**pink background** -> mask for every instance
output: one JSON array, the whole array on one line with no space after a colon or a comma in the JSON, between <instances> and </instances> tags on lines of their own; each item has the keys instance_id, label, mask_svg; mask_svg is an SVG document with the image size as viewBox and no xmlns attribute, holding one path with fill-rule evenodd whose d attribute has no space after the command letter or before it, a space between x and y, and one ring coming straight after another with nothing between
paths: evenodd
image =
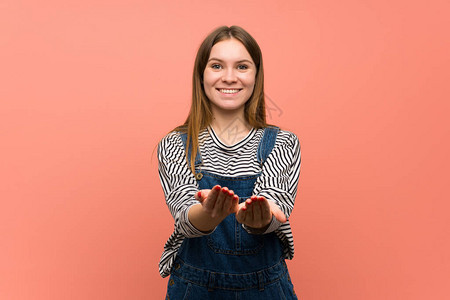
<instances>
[{"instance_id":1,"label":"pink background","mask_svg":"<svg viewBox=\"0 0 450 300\"><path fill-rule=\"evenodd\" d=\"M302 165L298 197L291 219L297 252L289 265L297 294L303 299L450 299L450 279L449 131L450 5L448 1L331 1L161 1L111 0L36 1L4 0L0 3L0 161L0 299L163 299L168 279L160 278L157 265L164 243L172 231L173 221L165 204L157 172L156 144L169 130L184 121L190 105L192 71L195 54L202 39L218 25L240 25L249 31L259 43L264 54L266 94L270 99L268 121L298 134L302 147Z\"/></svg>"}]
</instances>

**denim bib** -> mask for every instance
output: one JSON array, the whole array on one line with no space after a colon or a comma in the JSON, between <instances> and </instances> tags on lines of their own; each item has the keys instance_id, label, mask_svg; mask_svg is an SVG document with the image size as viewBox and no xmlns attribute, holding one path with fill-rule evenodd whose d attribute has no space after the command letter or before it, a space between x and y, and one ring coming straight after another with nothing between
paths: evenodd
<instances>
[{"instance_id":1,"label":"denim bib","mask_svg":"<svg viewBox=\"0 0 450 300\"><path fill-rule=\"evenodd\" d=\"M179 277L201 286L207 287L209 291L216 289L233 290L243 290L253 288L264 290L264 286L279 279L287 274L287 270L283 255L283 247L281 241L274 232L266 234L249 234L236 219L235 214L230 214L221 222L211 234L194 238L185 238L180 248L171 273ZM216 185L227 187L239 196L240 203L251 197L257 178L261 175L261 171L255 175L231 177L214 174L201 170L201 154L198 150L195 160L196 179L199 185L199 189L211 189ZM274 147L279 127L265 127L264 133L257 150L257 160L261 168ZM187 133L181 135L184 147L186 147ZM191 155L191 149L188 149L188 159Z\"/></svg>"}]
</instances>

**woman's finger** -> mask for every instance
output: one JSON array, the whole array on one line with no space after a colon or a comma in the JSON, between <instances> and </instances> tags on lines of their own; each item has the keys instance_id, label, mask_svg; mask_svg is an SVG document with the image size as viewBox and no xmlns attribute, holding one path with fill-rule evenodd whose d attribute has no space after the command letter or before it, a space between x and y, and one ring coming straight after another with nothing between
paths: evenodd
<instances>
[{"instance_id":1,"label":"woman's finger","mask_svg":"<svg viewBox=\"0 0 450 300\"><path fill-rule=\"evenodd\" d=\"M272 215L270 207L269 202L265 197L261 196L257 198L259 198L261 206L261 212L262 220L264 220L264 223L270 222L271 218L272 220Z\"/></svg>"},{"instance_id":2,"label":"woman's finger","mask_svg":"<svg viewBox=\"0 0 450 300\"><path fill-rule=\"evenodd\" d=\"M222 215L223 208L223 204L226 197L227 195L228 197L228 189L227 187L223 187L222 189L218 191L218 195L213 208L211 217L215 218L221 215Z\"/></svg>"},{"instance_id":3,"label":"woman's finger","mask_svg":"<svg viewBox=\"0 0 450 300\"><path fill-rule=\"evenodd\" d=\"M231 201L230 213L237 213L239 209L239 196L235 194L234 195Z\"/></svg>"},{"instance_id":4,"label":"woman's finger","mask_svg":"<svg viewBox=\"0 0 450 300\"><path fill-rule=\"evenodd\" d=\"M245 203L241 203L239 206L239 208L236 214L236 220L241 224L246 222L247 208L245 205Z\"/></svg>"},{"instance_id":5,"label":"woman's finger","mask_svg":"<svg viewBox=\"0 0 450 300\"><path fill-rule=\"evenodd\" d=\"M203 202L202 204L208 211L212 211L214 209L215 203L217 199L218 194L221 189L220 185L217 185L213 187L213 188L209 193L207 197Z\"/></svg>"},{"instance_id":6,"label":"woman's finger","mask_svg":"<svg viewBox=\"0 0 450 300\"><path fill-rule=\"evenodd\" d=\"M253 222L254 222L252 227L259 228L263 226L264 218L263 220L262 216L261 200L256 198L256 200L252 206L253 206Z\"/></svg>"},{"instance_id":7,"label":"woman's finger","mask_svg":"<svg viewBox=\"0 0 450 300\"><path fill-rule=\"evenodd\" d=\"M230 210L234 196L234 192L232 190L228 190L228 194L226 196L224 200L223 207L223 213L226 214L230 213Z\"/></svg>"},{"instance_id":8,"label":"woman's finger","mask_svg":"<svg viewBox=\"0 0 450 300\"><path fill-rule=\"evenodd\" d=\"M253 196L245 201L246 213L245 223L250 226L252 225L254 221L253 206L255 205L254 201L256 201L256 198L253 198Z\"/></svg>"}]
</instances>

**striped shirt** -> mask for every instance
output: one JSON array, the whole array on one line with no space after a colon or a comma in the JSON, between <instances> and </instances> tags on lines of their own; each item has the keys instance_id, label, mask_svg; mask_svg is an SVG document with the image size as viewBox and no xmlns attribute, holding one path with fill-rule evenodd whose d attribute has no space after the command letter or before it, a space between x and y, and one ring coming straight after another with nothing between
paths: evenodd
<instances>
[{"instance_id":1,"label":"striped shirt","mask_svg":"<svg viewBox=\"0 0 450 300\"><path fill-rule=\"evenodd\" d=\"M253 195L263 196L270 201L274 201L288 218L292 211L297 192L301 161L300 143L296 135L290 131L280 130L273 149L263 165L262 169L257 160L257 149L265 129L252 129L245 138L232 145L227 145L222 142L211 126L200 131L199 137L202 162L201 170L214 174L233 177L238 176L250 176L262 172L255 184ZM190 223L188 217L188 210L193 205L199 203L194 197L199 188L198 184L187 163L185 156L185 151L179 132L171 132L160 141L157 152L159 165L158 169L161 183L167 204L175 222L173 232L165 244L159 265L159 271L162 277L168 276L178 251L184 239L202 236L209 233L201 232ZM282 242L285 258L292 259L294 254L294 245L290 222L280 223L274 218L268 228L264 233L275 232ZM247 231L252 233L250 229L244 226Z\"/></svg>"}]
</instances>

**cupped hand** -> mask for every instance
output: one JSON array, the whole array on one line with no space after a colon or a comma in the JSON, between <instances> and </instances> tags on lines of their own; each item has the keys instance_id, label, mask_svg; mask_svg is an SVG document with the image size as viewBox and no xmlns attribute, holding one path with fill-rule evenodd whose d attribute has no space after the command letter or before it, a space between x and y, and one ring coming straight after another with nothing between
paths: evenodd
<instances>
[{"instance_id":1,"label":"cupped hand","mask_svg":"<svg viewBox=\"0 0 450 300\"><path fill-rule=\"evenodd\" d=\"M195 199L199 201L202 205L203 211L207 214L212 218L222 220L231 213L237 212L238 208L239 197L233 193L235 191L230 190L226 187L221 187L220 185L216 185L211 189L205 189L198 191L195 195Z\"/></svg>"},{"instance_id":2,"label":"cupped hand","mask_svg":"<svg viewBox=\"0 0 450 300\"><path fill-rule=\"evenodd\" d=\"M252 196L244 202L239 205L239 208L236 214L236 218L238 222L246 225L253 228L262 228L268 225L271 221L273 216L282 223L286 223L287 219L285 215L275 203L271 201L268 201L265 197L261 196Z\"/></svg>"}]
</instances>

